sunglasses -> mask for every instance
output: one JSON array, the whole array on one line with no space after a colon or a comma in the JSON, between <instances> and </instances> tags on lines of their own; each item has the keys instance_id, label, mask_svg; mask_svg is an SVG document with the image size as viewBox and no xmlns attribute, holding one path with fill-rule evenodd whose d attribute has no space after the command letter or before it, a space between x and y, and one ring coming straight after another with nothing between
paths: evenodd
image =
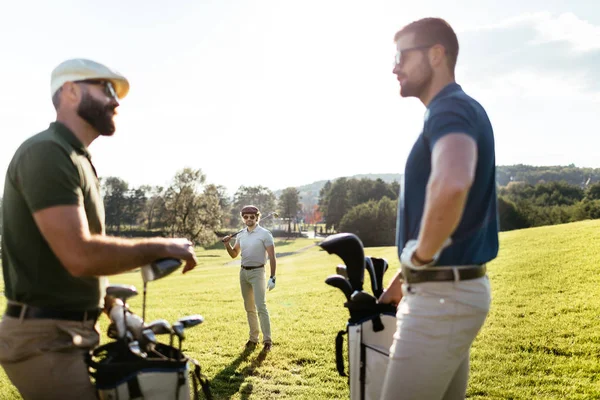
<instances>
[{"instance_id":1,"label":"sunglasses","mask_svg":"<svg viewBox=\"0 0 600 400\"><path fill-rule=\"evenodd\" d=\"M103 91L105 95L118 101L118 97L114 88L114 86L112 82L104 80L98 79L87 79L89 80L84 80L76 81L76 83L81 83L95 85L100 85L103 87Z\"/></svg>"},{"instance_id":2,"label":"sunglasses","mask_svg":"<svg viewBox=\"0 0 600 400\"><path fill-rule=\"evenodd\" d=\"M435 45L423 45L421 46L417 46L400 50L397 50L395 57L395 65L401 65L403 61L403 55L408 52L418 50L423 50L428 49L434 46Z\"/></svg>"},{"instance_id":3,"label":"sunglasses","mask_svg":"<svg viewBox=\"0 0 600 400\"><path fill-rule=\"evenodd\" d=\"M248 215L244 215L242 216L244 220L250 219L252 220L256 219L256 216L252 214Z\"/></svg>"}]
</instances>

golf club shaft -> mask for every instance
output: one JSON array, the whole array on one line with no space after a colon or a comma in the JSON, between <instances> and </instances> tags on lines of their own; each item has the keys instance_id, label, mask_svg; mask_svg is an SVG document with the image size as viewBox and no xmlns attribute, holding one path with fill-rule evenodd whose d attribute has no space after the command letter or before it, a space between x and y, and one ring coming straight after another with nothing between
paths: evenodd
<instances>
[{"instance_id":1,"label":"golf club shaft","mask_svg":"<svg viewBox=\"0 0 600 400\"><path fill-rule=\"evenodd\" d=\"M247 228L243 228L235 233L230 235L230 239L234 238L235 237L246 229ZM276 214L274 213L269 213L267 216L260 220L261 222L273 217Z\"/></svg>"}]
</instances>

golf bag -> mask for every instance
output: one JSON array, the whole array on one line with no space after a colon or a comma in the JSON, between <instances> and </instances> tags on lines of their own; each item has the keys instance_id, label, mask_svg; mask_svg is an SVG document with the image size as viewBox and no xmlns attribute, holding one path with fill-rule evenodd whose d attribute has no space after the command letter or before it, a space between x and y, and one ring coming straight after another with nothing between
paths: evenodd
<instances>
[{"instance_id":1,"label":"golf bag","mask_svg":"<svg viewBox=\"0 0 600 400\"><path fill-rule=\"evenodd\" d=\"M160 400L190 400L190 375L194 390L194 399L199 399L198 392L198 385L200 385L206 399L212 399L207 378L202 373L198 362L187 357L176 348L157 342L153 351L149 352L145 359L132 353L124 341L119 340L98 347L90 352L86 360L89 370L90 376L94 378L99 400L106 400L153 399ZM190 364L194 366L192 370L188 368Z\"/></svg>"},{"instance_id":2,"label":"golf bag","mask_svg":"<svg viewBox=\"0 0 600 400\"><path fill-rule=\"evenodd\" d=\"M348 376L350 389L350 400L379 400L387 368L390 347L392 343L397 321L394 310L379 313L377 312L360 320L355 321L351 318L347 324L346 329L339 332L336 338L336 364L338 372L341 376ZM348 338L348 375L344 372L343 339L346 334Z\"/></svg>"},{"instance_id":3,"label":"golf bag","mask_svg":"<svg viewBox=\"0 0 600 400\"><path fill-rule=\"evenodd\" d=\"M396 327L396 308L389 304L380 304L377 300L383 290L383 277L389 265L385 259L365 256L362 243L356 235L345 233L340 233L329 237L319 245L331 254L336 254L346 263L336 268L338 274L329 276L326 280L326 284L339 288L347 296L344 305L349 311L350 316L345 329L339 332L336 338L336 365L339 375L348 377L351 400L379 400L385 375L387 370L389 353ZM343 341L346 334L348 338L348 376L344 371ZM367 269L371 279L372 295L363 290L364 269Z\"/></svg>"}]
</instances>

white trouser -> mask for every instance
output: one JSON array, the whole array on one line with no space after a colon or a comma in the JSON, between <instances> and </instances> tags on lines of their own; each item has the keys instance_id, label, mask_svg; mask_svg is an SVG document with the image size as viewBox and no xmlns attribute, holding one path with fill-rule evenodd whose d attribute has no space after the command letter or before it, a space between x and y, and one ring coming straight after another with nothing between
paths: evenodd
<instances>
[{"instance_id":1,"label":"white trouser","mask_svg":"<svg viewBox=\"0 0 600 400\"><path fill-rule=\"evenodd\" d=\"M249 340L258 344L259 338L259 321L263 336L263 343L271 343L271 331L269 315L266 304L266 291L265 268L260 268L248 270L242 268L240 271L240 280L241 290L249 326Z\"/></svg>"},{"instance_id":2,"label":"white trouser","mask_svg":"<svg viewBox=\"0 0 600 400\"><path fill-rule=\"evenodd\" d=\"M476 279L454 282L426 282L414 284L402 284L403 297L397 309L397 328L390 351L389 363L382 390L381 400L456 400L465 398L469 371L469 354L471 345L484 323L489 311L491 298L488 276Z\"/></svg>"}]
</instances>

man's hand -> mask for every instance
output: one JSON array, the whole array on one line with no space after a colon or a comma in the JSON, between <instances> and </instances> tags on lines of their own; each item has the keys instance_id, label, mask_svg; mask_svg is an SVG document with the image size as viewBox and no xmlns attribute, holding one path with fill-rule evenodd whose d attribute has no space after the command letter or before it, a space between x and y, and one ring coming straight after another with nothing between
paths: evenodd
<instances>
[{"instance_id":1,"label":"man's hand","mask_svg":"<svg viewBox=\"0 0 600 400\"><path fill-rule=\"evenodd\" d=\"M271 276L267 284L268 290L270 291L275 288L275 280L276 280L275 276Z\"/></svg>"},{"instance_id":2,"label":"man's hand","mask_svg":"<svg viewBox=\"0 0 600 400\"><path fill-rule=\"evenodd\" d=\"M224 237L223 237L221 241L226 245L228 244L232 237L232 235L228 235Z\"/></svg>"},{"instance_id":3,"label":"man's hand","mask_svg":"<svg viewBox=\"0 0 600 400\"><path fill-rule=\"evenodd\" d=\"M451 244L451 240L449 237L444 243L442 247L436 252L431 260L422 260L418 257L417 252L418 244L417 240L409 240L406 244L401 254L400 259L402 265L414 269L423 269L430 266L434 265L437 261L443 249L447 247Z\"/></svg>"},{"instance_id":4,"label":"man's hand","mask_svg":"<svg viewBox=\"0 0 600 400\"><path fill-rule=\"evenodd\" d=\"M398 273L392 280L390 284L386 290L382 294L377 301L382 304L391 304L397 306L400 302L402 298L402 281Z\"/></svg>"},{"instance_id":5,"label":"man's hand","mask_svg":"<svg viewBox=\"0 0 600 400\"><path fill-rule=\"evenodd\" d=\"M171 243L169 244L168 249L168 254L165 255L165 259L171 257L185 261L185 265L183 271L185 273L195 268L197 264L197 260L194 248L193 243L187 239L183 238L178 238L174 239L169 239Z\"/></svg>"}]
</instances>

